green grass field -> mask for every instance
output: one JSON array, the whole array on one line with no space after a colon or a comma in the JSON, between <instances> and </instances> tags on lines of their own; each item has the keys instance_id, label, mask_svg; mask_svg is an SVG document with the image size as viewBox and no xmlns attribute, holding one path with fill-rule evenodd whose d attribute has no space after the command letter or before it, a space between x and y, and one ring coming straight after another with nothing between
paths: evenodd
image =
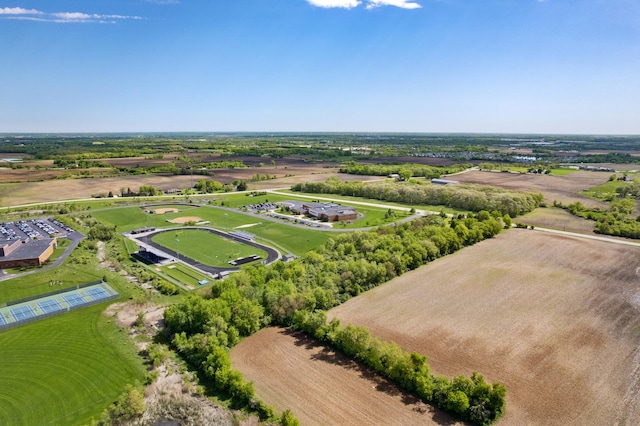
<instances>
[{"instance_id":1,"label":"green grass field","mask_svg":"<svg viewBox=\"0 0 640 426\"><path fill-rule=\"evenodd\" d=\"M160 269L163 273L191 287L196 288L199 286L198 282L204 280L211 281L211 278L181 263L173 263L173 264L162 266Z\"/></svg>"},{"instance_id":2,"label":"green grass field","mask_svg":"<svg viewBox=\"0 0 640 426\"><path fill-rule=\"evenodd\" d=\"M566 168L555 168L550 170L550 174L556 176L564 176L575 172L578 170Z\"/></svg>"},{"instance_id":3,"label":"green grass field","mask_svg":"<svg viewBox=\"0 0 640 426\"><path fill-rule=\"evenodd\" d=\"M105 305L101 304L0 332L0 357L2 365L2 385L0 389L0 425L85 425L93 418L99 418L100 414L123 391L126 384L144 380L145 368L125 334L118 329L112 320L101 315Z\"/></svg>"},{"instance_id":4,"label":"green grass field","mask_svg":"<svg viewBox=\"0 0 640 426\"><path fill-rule=\"evenodd\" d=\"M285 252L289 252L300 255L325 242L330 237L329 233L316 230L297 228L284 224L260 220L260 218L217 208L205 206L184 212L160 215L147 214L138 207L125 207L91 212L91 215L98 220L110 226L118 226L119 232L150 226L161 228L177 226L165 220L188 215L197 216L210 223L207 225L222 230L232 230L240 226L257 224L247 230L257 235L259 240L262 236L266 243L273 245ZM138 248L134 246L129 247L134 251ZM281 197L286 200L292 197ZM261 221L264 225L257 225Z\"/></svg>"},{"instance_id":5,"label":"green grass field","mask_svg":"<svg viewBox=\"0 0 640 426\"><path fill-rule=\"evenodd\" d=\"M619 180L615 180L613 181L608 181L602 184L588 189L588 190L579 192L583 195L601 200L607 200L616 195L616 189L625 185L627 183Z\"/></svg>"},{"instance_id":6,"label":"green grass field","mask_svg":"<svg viewBox=\"0 0 640 426\"><path fill-rule=\"evenodd\" d=\"M180 256L185 256L207 265L217 267L230 267L228 261L241 257L249 256L254 254L266 259L267 255L265 251L221 237L210 232L201 230L188 230L172 231L158 234L152 237L152 241L178 252Z\"/></svg>"},{"instance_id":7,"label":"green grass field","mask_svg":"<svg viewBox=\"0 0 640 426\"><path fill-rule=\"evenodd\" d=\"M4 303L50 292L83 284L101 279L103 275L92 266L87 265L69 264L68 261L65 265L48 272L33 274L0 282L0 303ZM51 281L63 282L61 284L51 285Z\"/></svg>"}]
</instances>

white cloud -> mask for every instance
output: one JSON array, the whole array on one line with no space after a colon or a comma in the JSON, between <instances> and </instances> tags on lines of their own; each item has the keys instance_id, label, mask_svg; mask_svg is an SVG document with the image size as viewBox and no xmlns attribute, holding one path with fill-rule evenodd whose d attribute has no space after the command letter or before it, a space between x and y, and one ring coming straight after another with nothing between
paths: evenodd
<instances>
[{"instance_id":1,"label":"white cloud","mask_svg":"<svg viewBox=\"0 0 640 426\"><path fill-rule=\"evenodd\" d=\"M342 8L349 9L357 7L362 2L358 0L307 0L310 4L317 7L328 8Z\"/></svg>"},{"instance_id":2,"label":"white cloud","mask_svg":"<svg viewBox=\"0 0 640 426\"><path fill-rule=\"evenodd\" d=\"M33 9L26 9L17 7L13 8L4 7L0 9L0 15L5 15L3 19L24 20L61 23L88 23L115 24L119 20L140 20L144 18L136 16L112 15L90 14L79 12L61 12L47 13Z\"/></svg>"},{"instance_id":3,"label":"white cloud","mask_svg":"<svg viewBox=\"0 0 640 426\"><path fill-rule=\"evenodd\" d=\"M409 9L417 9L422 7L421 5L415 2L406 0L368 0L367 9L371 9L384 6L395 6L400 8Z\"/></svg>"},{"instance_id":4,"label":"white cloud","mask_svg":"<svg viewBox=\"0 0 640 426\"><path fill-rule=\"evenodd\" d=\"M33 9L26 9L18 7L11 8L9 7L3 7L1 8L0 9L0 15L39 15L43 14L43 12Z\"/></svg>"},{"instance_id":5,"label":"white cloud","mask_svg":"<svg viewBox=\"0 0 640 426\"><path fill-rule=\"evenodd\" d=\"M366 0L366 9L372 9L384 6L394 6L406 9L417 9L422 7L419 3L409 0ZM317 7L328 8L337 8L352 9L363 3L359 0L305 0L310 4ZM149 1L153 0L146 0Z\"/></svg>"}]
</instances>

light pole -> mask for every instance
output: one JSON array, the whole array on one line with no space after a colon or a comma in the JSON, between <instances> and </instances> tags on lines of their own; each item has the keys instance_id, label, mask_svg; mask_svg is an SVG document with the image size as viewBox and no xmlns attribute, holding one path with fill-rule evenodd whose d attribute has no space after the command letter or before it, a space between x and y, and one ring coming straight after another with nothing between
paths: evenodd
<instances>
[{"instance_id":1,"label":"light pole","mask_svg":"<svg viewBox=\"0 0 640 426\"><path fill-rule=\"evenodd\" d=\"M225 213L224 214L226 221L226 232L228 232L228 215L229 214Z\"/></svg>"}]
</instances>

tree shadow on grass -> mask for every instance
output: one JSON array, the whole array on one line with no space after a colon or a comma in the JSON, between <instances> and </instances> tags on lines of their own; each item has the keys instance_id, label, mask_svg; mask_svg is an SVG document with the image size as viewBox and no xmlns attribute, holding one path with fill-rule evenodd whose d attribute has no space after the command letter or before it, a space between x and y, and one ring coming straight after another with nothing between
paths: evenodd
<instances>
[{"instance_id":1,"label":"tree shadow on grass","mask_svg":"<svg viewBox=\"0 0 640 426\"><path fill-rule=\"evenodd\" d=\"M367 380L375 390L386 394L392 397L399 397L404 405L411 408L411 410L430 418L434 422L441 426L462 425L468 424L435 407L423 402L416 396L403 390L371 369L359 363L336 351L328 345L321 342L301 332L290 329L283 329L279 333L293 338L296 346L303 347L307 350L315 352L309 355L309 359L313 361L325 362L330 364L339 366L347 370L356 371L362 379Z\"/></svg>"}]
</instances>

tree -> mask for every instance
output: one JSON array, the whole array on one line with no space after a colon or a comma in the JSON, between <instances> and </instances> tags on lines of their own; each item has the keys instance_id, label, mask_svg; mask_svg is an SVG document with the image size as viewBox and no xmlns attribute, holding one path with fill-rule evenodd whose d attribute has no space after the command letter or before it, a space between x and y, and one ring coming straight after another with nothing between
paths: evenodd
<instances>
[{"instance_id":1,"label":"tree","mask_svg":"<svg viewBox=\"0 0 640 426\"><path fill-rule=\"evenodd\" d=\"M240 183L239 181L236 187L238 192L239 191L246 191L248 187L246 182L244 181L240 181Z\"/></svg>"},{"instance_id":2,"label":"tree","mask_svg":"<svg viewBox=\"0 0 640 426\"><path fill-rule=\"evenodd\" d=\"M108 409L108 415L110 419L116 421L131 420L142 415L144 412L145 406L142 392L132 385L127 385L126 389Z\"/></svg>"},{"instance_id":3,"label":"tree","mask_svg":"<svg viewBox=\"0 0 640 426\"><path fill-rule=\"evenodd\" d=\"M280 420L280 425L285 426L299 426L300 424L293 414L289 409L286 409L282 414Z\"/></svg>"}]
</instances>

